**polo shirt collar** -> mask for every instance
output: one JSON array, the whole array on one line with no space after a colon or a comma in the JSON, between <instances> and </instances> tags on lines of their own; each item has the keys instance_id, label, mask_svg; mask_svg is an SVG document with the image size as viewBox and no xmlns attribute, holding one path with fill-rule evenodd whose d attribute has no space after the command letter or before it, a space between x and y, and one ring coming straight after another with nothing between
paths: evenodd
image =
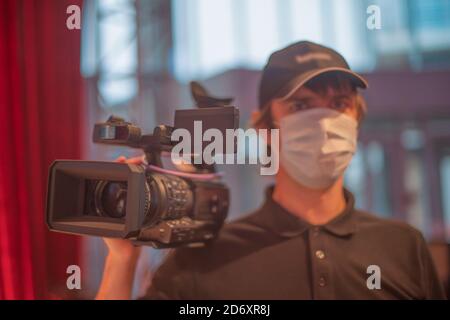
<instances>
[{"instance_id":1,"label":"polo shirt collar","mask_svg":"<svg viewBox=\"0 0 450 320\"><path fill-rule=\"evenodd\" d=\"M311 228L319 227L336 236L341 237L349 236L357 231L357 226L354 213L354 198L351 192L344 188L344 195L346 202L346 206L340 214L326 224L325 225L315 226L294 215L285 209L272 199L273 186L266 189L266 199L261 211L261 222L263 223L263 227L267 228L279 235L285 237L294 237L299 235Z\"/></svg>"}]
</instances>

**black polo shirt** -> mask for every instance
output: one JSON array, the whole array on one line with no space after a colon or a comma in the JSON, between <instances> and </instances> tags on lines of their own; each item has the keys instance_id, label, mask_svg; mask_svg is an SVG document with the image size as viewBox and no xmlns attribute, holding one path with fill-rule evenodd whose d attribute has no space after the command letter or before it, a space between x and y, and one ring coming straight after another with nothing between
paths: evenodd
<instances>
[{"instance_id":1,"label":"black polo shirt","mask_svg":"<svg viewBox=\"0 0 450 320\"><path fill-rule=\"evenodd\" d=\"M179 248L171 252L155 274L152 283L144 298L151 299L438 299L445 298L424 239L419 231L404 223L385 220L355 209L353 194L344 190L347 205L344 211L327 225L313 226L291 214L272 199L271 188L267 191L265 204L255 212L224 226L215 242L204 248ZM378 275L380 288L375 285Z\"/></svg>"}]
</instances>

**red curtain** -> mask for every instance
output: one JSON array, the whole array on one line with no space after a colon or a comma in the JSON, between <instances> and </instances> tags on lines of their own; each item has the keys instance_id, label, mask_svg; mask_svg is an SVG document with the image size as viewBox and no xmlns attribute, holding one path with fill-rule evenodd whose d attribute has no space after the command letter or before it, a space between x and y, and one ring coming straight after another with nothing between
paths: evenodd
<instances>
[{"instance_id":1,"label":"red curtain","mask_svg":"<svg viewBox=\"0 0 450 320\"><path fill-rule=\"evenodd\" d=\"M80 30L69 30L66 26L67 15L66 10L69 5L81 5L81 0L0 0L0 299L36 299L57 298L60 293L64 293L67 265L79 264L79 243L76 237L48 232L44 222L46 188L48 168L52 161L58 158L76 159L81 157L80 135L82 108L82 83L80 73Z\"/></svg>"}]
</instances>

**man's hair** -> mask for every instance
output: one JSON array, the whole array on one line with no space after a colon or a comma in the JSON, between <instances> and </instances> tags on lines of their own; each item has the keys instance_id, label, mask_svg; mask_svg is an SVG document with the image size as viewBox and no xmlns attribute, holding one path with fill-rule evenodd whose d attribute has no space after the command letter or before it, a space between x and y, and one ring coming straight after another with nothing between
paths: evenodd
<instances>
[{"instance_id":1,"label":"man's hair","mask_svg":"<svg viewBox=\"0 0 450 320\"><path fill-rule=\"evenodd\" d=\"M366 103L363 97L358 93L356 84L345 74L340 72L329 72L318 75L307 82L303 86L320 95L326 94L326 89L331 88L337 91L347 91L347 90L356 95L356 105L358 114L357 118L359 122L363 119L367 111Z\"/></svg>"},{"instance_id":2,"label":"man's hair","mask_svg":"<svg viewBox=\"0 0 450 320\"><path fill-rule=\"evenodd\" d=\"M325 95L329 87L337 91L348 91L354 94L356 99L357 117L358 122L361 123L364 118L367 111L367 108L365 100L357 90L357 86L349 77L349 76L341 72L325 72L307 81L303 86L320 95ZM263 106L263 109L268 108L261 118L258 122L263 123L270 127L273 127L273 121L271 113L270 106ZM271 104L272 100L268 103Z\"/></svg>"}]
</instances>

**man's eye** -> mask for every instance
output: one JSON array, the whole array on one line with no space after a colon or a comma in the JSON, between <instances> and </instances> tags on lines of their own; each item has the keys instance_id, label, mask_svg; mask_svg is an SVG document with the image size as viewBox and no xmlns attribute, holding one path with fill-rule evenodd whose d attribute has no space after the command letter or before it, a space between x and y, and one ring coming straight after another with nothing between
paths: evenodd
<instances>
[{"instance_id":1,"label":"man's eye","mask_svg":"<svg viewBox=\"0 0 450 320\"><path fill-rule=\"evenodd\" d=\"M345 109L349 107L350 105L350 101L347 99L340 99L336 101L335 100L333 107L336 109Z\"/></svg>"},{"instance_id":2,"label":"man's eye","mask_svg":"<svg viewBox=\"0 0 450 320\"><path fill-rule=\"evenodd\" d=\"M290 112L294 112L308 109L309 107L309 105L307 103L303 102L296 102L291 104L289 109Z\"/></svg>"}]
</instances>

